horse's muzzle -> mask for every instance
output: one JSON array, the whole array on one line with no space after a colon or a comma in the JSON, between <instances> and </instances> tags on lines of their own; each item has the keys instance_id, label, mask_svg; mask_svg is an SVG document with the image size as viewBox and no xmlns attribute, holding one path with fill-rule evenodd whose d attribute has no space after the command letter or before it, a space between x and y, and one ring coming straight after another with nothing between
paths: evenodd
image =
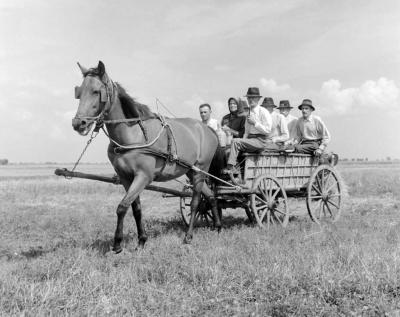
<instances>
[{"instance_id":1,"label":"horse's muzzle","mask_svg":"<svg viewBox=\"0 0 400 317\"><path fill-rule=\"evenodd\" d=\"M85 120L78 118L73 118L72 121L72 125L74 130L78 132L79 134L83 135L87 135L93 122L89 122Z\"/></svg>"}]
</instances>

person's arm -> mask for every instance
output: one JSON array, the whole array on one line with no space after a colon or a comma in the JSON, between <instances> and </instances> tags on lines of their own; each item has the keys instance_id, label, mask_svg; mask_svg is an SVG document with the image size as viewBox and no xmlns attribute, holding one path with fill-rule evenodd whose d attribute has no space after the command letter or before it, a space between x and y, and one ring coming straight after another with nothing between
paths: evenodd
<instances>
[{"instance_id":1,"label":"person's arm","mask_svg":"<svg viewBox=\"0 0 400 317\"><path fill-rule=\"evenodd\" d=\"M240 122L240 124L238 132L238 137L241 138L243 137L245 130L246 117L241 117L243 119Z\"/></svg>"},{"instance_id":2,"label":"person's arm","mask_svg":"<svg viewBox=\"0 0 400 317\"><path fill-rule=\"evenodd\" d=\"M324 151L331 139L330 133L329 132L324 123L320 118L316 118L317 124L317 130L322 139L321 143L319 147L320 150Z\"/></svg>"}]
</instances>

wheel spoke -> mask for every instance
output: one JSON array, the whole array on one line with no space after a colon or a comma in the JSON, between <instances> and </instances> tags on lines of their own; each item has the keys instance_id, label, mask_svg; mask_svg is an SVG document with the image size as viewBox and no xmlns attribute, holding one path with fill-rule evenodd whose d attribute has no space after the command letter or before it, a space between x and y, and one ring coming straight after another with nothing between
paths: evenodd
<instances>
[{"instance_id":1,"label":"wheel spoke","mask_svg":"<svg viewBox=\"0 0 400 317\"><path fill-rule=\"evenodd\" d=\"M338 209L339 209L341 208L330 200L327 200L327 203L329 203L333 206Z\"/></svg>"},{"instance_id":2,"label":"wheel spoke","mask_svg":"<svg viewBox=\"0 0 400 317\"><path fill-rule=\"evenodd\" d=\"M325 188L325 187L329 186L329 181L331 174L331 173L328 169L327 171L327 176L324 176L324 186L323 191Z\"/></svg>"},{"instance_id":3,"label":"wheel spoke","mask_svg":"<svg viewBox=\"0 0 400 317\"><path fill-rule=\"evenodd\" d=\"M319 187L318 189L313 183L312 186L313 188L317 193L318 194L322 195L322 193Z\"/></svg>"},{"instance_id":4,"label":"wheel spoke","mask_svg":"<svg viewBox=\"0 0 400 317\"><path fill-rule=\"evenodd\" d=\"M335 182L325 191L328 193L329 193L331 189L333 189L336 185L337 187L337 183Z\"/></svg>"},{"instance_id":5,"label":"wheel spoke","mask_svg":"<svg viewBox=\"0 0 400 317\"><path fill-rule=\"evenodd\" d=\"M278 208L274 208L274 212L275 211L283 215L287 215L285 214L287 213L282 210Z\"/></svg>"},{"instance_id":6,"label":"wheel spoke","mask_svg":"<svg viewBox=\"0 0 400 317\"><path fill-rule=\"evenodd\" d=\"M330 193L329 198L334 197L339 197L342 195L340 194L331 194Z\"/></svg>"},{"instance_id":7,"label":"wheel spoke","mask_svg":"<svg viewBox=\"0 0 400 317\"><path fill-rule=\"evenodd\" d=\"M268 215L267 215L269 218L269 213L268 211L270 210L267 208L266 207L259 217L261 222L263 222L264 219L266 214L268 213Z\"/></svg>"},{"instance_id":8,"label":"wheel spoke","mask_svg":"<svg viewBox=\"0 0 400 317\"><path fill-rule=\"evenodd\" d=\"M324 186L324 179L325 175L324 177L325 171L323 168L322 170L321 185L321 190L323 190Z\"/></svg>"},{"instance_id":9,"label":"wheel spoke","mask_svg":"<svg viewBox=\"0 0 400 317\"><path fill-rule=\"evenodd\" d=\"M267 195L266 194L266 189L263 189L260 183L258 186L258 187L260 191L262 196L264 197L265 201L268 201L269 199Z\"/></svg>"},{"instance_id":10,"label":"wheel spoke","mask_svg":"<svg viewBox=\"0 0 400 317\"><path fill-rule=\"evenodd\" d=\"M272 196L271 199L271 201L274 201L277 195L280 191L280 190L279 186L278 188Z\"/></svg>"},{"instance_id":11,"label":"wheel spoke","mask_svg":"<svg viewBox=\"0 0 400 317\"><path fill-rule=\"evenodd\" d=\"M265 204L268 204L268 201L265 200L260 197L259 196L259 195L254 196L257 198L255 199L257 199L261 202Z\"/></svg>"},{"instance_id":12,"label":"wheel spoke","mask_svg":"<svg viewBox=\"0 0 400 317\"><path fill-rule=\"evenodd\" d=\"M268 207L268 205L267 204L263 204L263 205L256 206L257 211Z\"/></svg>"},{"instance_id":13,"label":"wheel spoke","mask_svg":"<svg viewBox=\"0 0 400 317\"><path fill-rule=\"evenodd\" d=\"M328 204L325 202L325 205L329 212L332 218L334 216Z\"/></svg>"}]
</instances>

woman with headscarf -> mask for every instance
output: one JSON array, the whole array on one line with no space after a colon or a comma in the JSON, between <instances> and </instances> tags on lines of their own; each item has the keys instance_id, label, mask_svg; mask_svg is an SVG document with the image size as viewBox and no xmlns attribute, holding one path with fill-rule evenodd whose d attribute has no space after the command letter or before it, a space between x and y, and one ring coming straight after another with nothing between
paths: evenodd
<instances>
[{"instance_id":1,"label":"woman with headscarf","mask_svg":"<svg viewBox=\"0 0 400 317\"><path fill-rule=\"evenodd\" d=\"M229 114L224 116L221 122L222 130L229 136L230 134L234 138L242 138L244 133L246 118L245 116L240 116L239 113L244 109L239 109L239 101L235 98L232 97L228 99Z\"/></svg>"}]
</instances>

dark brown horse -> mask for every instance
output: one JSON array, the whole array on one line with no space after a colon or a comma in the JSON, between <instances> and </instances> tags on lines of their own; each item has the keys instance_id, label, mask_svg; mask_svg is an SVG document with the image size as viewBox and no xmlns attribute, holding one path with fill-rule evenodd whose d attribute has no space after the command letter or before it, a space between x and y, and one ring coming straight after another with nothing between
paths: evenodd
<instances>
[{"instance_id":1,"label":"dark brown horse","mask_svg":"<svg viewBox=\"0 0 400 317\"><path fill-rule=\"evenodd\" d=\"M183 242L190 243L192 238L195 214L202 194L208 199L211 205L215 221L214 226L220 231L221 224L217 209L217 204L212 192L204 182L205 176L199 170L208 171L218 147L218 140L216 134L208 127L197 120L189 118L166 119L151 112L149 108L132 99L119 84L113 82L106 73L104 64L100 61L96 68L87 69L78 64L84 77L83 82L80 87L75 87L76 98L80 98L79 107L75 117L72 121L73 128L82 135L87 135L94 125L98 128L105 124L104 132L109 136L108 156L126 191L125 195L117 207L117 225L114 240L113 250L117 253L122 251L121 243L123 238L123 221L129 207L132 206L133 212L137 227L139 247L143 247L147 239L147 235L142 222L142 212L139 195L147 185L154 181L167 181L186 174L192 182L193 188L193 195L191 203L192 218Z\"/></svg>"}]
</instances>

